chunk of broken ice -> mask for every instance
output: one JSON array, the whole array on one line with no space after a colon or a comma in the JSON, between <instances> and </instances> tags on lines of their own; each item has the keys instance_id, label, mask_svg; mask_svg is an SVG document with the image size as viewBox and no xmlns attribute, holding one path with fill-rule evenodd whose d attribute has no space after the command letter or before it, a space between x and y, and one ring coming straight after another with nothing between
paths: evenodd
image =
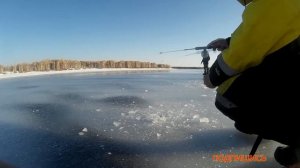
<instances>
[{"instance_id":1,"label":"chunk of broken ice","mask_svg":"<svg viewBox=\"0 0 300 168\"><path fill-rule=\"evenodd\" d=\"M127 113L131 114L135 114L137 111L132 110Z\"/></svg>"},{"instance_id":2,"label":"chunk of broken ice","mask_svg":"<svg viewBox=\"0 0 300 168\"><path fill-rule=\"evenodd\" d=\"M200 122L203 123L209 123L209 119L205 117L206 118L200 118Z\"/></svg>"},{"instance_id":3,"label":"chunk of broken ice","mask_svg":"<svg viewBox=\"0 0 300 168\"><path fill-rule=\"evenodd\" d=\"M116 121L114 121L113 124L115 127L119 127L121 123Z\"/></svg>"},{"instance_id":4,"label":"chunk of broken ice","mask_svg":"<svg viewBox=\"0 0 300 168\"><path fill-rule=\"evenodd\" d=\"M198 119L200 117L197 113L197 115L195 115L194 114L193 119Z\"/></svg>"}]
</instances>

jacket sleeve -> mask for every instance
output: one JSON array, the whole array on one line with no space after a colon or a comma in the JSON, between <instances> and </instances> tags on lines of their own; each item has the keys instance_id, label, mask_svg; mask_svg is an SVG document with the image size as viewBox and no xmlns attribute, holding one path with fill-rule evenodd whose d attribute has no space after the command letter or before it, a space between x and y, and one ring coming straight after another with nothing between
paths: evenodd
<instances>
[{"instance_id":1,"label":"jacket sleeve","mask_svg":"<svg viewBox=\"0 0 300 168\"><path fill-rule=\"evenodd\" d=\"M295 39L299 34L299 32L300 24L295 22L299 17L300 4L295 0L288 1L282 0L256 0L247 6L243 14L243 21L231 36L229 48L224 50L217 58L217 59L213 64L210 70L210 78L213 85L218 86L230 77L237 75L249 68L259 65L267 55L277 50Z\"/></svg>"}]
</instances>

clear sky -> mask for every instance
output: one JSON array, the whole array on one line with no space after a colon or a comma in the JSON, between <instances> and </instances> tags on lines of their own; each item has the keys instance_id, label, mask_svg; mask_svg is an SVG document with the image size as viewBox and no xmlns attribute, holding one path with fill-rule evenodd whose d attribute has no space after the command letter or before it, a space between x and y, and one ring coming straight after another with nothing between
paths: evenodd
<instances>
[{"instance_id":1,"label":"clear sky","mask_svg":"<svg viewBox=\"0 0 300 168\"><path fill-rule=\"evenodd\" d=\"M201 57L200 54L184 56L195 52L182 52L159 55L159 51L163 51L190 48L205 45L212 40L219 37L228 37L235 29L241 21L241 15L244 8L235 0L0 0L0 64L5 65L49 59L103 60L130 60L149 61L169 64L173 66L200 66ZM210 52L213 60L218 53L216 52Z\"/></svg>"}]
</instances>

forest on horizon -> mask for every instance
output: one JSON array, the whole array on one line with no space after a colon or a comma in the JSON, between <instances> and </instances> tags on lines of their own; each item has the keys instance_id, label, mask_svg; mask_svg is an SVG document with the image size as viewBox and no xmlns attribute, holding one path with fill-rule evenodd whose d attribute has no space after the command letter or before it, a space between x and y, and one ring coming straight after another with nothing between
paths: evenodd
<instances>
[{"instance_id":1,"label":"forest on horizon","mask_svg":"<svg viewBox=\"0 0 300 168\"><path fill-rule=\"evenodd\" d=\"M40 61L31 63L25 63L8 66L6 66L0 65L0 73L12 72L17 73L22 73L34 71L56 71L67 70L76 69L74 70L83 69L87 69L96 68L100 69L105 68L170 68L170 65L164 64L158 64L150 62L132 61L115 61L111 60L105 61L86 61L66 60L44 60Z\"/></svg>"}]
</instances>

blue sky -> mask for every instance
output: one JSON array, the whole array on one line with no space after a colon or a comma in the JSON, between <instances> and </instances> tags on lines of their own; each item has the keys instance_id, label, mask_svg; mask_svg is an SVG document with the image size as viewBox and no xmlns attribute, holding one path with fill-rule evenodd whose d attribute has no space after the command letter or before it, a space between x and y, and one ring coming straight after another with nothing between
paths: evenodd
<instances>
[{"instance_id":1,"label":"blue sky","mask_svg":"<svg viewBox=\"0 0 300 168\"><path fill-rule=\"evenodd\" d=\"M244 7L234 0L0 0L0 64L6 65L25 62L37 61L45 59L65 59L88 60L132 60L147 61L170 64L174 66L200 66L201 57L199 54L188 56L184 56L193 52L183 52L160 55L159 51L182 49L205 45L212 40L219 37L228 37L241 22L241 15ZM219 53L211 52L212 60Z\"/></svg>"}]
</instances>

